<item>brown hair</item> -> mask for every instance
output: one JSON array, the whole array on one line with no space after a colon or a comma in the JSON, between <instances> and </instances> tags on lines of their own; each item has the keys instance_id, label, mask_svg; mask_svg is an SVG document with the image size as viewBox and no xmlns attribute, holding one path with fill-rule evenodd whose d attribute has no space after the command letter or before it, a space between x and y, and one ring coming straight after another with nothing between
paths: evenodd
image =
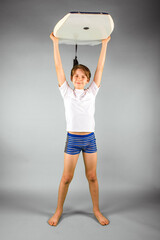
<instances>
[{"instance_id":1,"label":"brown hair","mask_svg":"<svg viewBox=\"0 0 160 240\"><path fill-rule=\"evenodd\" d=\"M84 65L80 64L76 65L72 68L71 73L71 79L75 73L76 70L79 69L83 70L88 79L90 80L91 76L91 72L90 72L89 68Z\"/></svg>"}]
</instances>

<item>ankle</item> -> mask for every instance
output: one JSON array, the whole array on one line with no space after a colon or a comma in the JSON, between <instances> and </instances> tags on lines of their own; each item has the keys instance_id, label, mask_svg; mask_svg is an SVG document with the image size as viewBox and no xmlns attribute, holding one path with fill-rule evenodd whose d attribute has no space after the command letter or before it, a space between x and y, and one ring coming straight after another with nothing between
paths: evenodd
<instances>
[{"instance_id":1,"label":"ankle","mask_svg":"<svg viewBox=\"0 0 160 240\"><path fill-rule=\"evenodd\" d=\"M93 212L96 213L96 212L100 212L100 209L98 208L93 208Z\"/></svg>"}]
</instances>

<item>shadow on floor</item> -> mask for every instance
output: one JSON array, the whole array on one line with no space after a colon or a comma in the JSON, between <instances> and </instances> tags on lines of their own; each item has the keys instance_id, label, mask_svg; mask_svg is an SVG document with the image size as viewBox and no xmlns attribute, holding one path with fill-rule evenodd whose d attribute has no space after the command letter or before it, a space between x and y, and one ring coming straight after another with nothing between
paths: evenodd
<instances>
[{"instance_id":1,"label":"shadow on floor","mask_svg":"<svg viewBox=\"0 0 160 240\"><path fill-rule=\"evenodd\" d=\"M22 191L24 192L16 191L0 191L0 208L7 211L25 212L51 217L54 212L56 208L57 196L56 192L54 196L49 193L45 194L42 192L39 193ZM119 212L129 211L135 209L142 208L148 204L152 203L153 204L160 204L160 192L145 192L133 191L135 192L129 191L122 191L116 192L106 191L105 193L101 194L100 199L102 199L100 202L100 209L102 213L106 217ZM82 215L87 216L97 221L93 213L90 213L90 210L80 211L82 210L75 210L71 207L67 208L65 205L63 214L60 221L65 218L70 216L79 214ZM83 201L84 210L88 204L88 199L85 201L82 196L86 195L81 193L83 192L77 193L77 191L73 198L72 202L72 206L78 206L82 205L82 199ZM90 208L92 212L92 202L90 202ZM54 209L51 211L48 209Z\"/></svg>"},{"instance_id":2,"label":"shadow on floor","mask_svg":"<svg viewBox=\"0 0 160 240\"><path fill-rule=\"evenodd\" d=\"M97 219L96 218L93 213L90 213L86 211L78 210L71 210L67 212L64 211L59 221L60 222L64 220L62 219L64 219L71 216L75 215L79 215L88 217L92 219L98 223Z\"/></svg>"}]
</instances>

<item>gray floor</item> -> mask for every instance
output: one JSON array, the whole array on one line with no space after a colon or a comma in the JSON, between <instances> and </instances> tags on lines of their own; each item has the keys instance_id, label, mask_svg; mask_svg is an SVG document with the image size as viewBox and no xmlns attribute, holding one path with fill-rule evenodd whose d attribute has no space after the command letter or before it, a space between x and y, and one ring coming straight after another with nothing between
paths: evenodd
<instances>
[{"instance_id":1,"label":"gray floor","mask_svg":"<svg viewBox=\"0 0 160 240\"><path fill-rule=\"evenodd\" d=\"M56 206L57 192L54 194L46 190L42 192L28 191L11 191L3 190L0 195L1 199L0 209L1 213L0 223L1 229L1 239L4 240L14 239L18 240L22 239L24 240L59 239L104 239L104 237L109 240L113 239L142 240L160 240L160 194L155 191L150 192L146 191L124 190L112 192L108 190L108 191L101 193L100 206L102 213L109 218L110 222L109 226L101 226L95 218L92 212L92 207L89 193L81 191L79 193L74 191L68 193L64 207L64 212L57 227L51 227L47 222L52 215Z\"/></svg>"}]
</instances>

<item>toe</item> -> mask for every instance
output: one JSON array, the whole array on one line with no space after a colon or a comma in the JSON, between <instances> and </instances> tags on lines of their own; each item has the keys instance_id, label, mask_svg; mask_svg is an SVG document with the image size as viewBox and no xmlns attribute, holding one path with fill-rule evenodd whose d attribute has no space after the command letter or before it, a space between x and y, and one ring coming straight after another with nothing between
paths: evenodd
<instances>
[{"instance_id":1,"label":"toe","mask_svg":"<svg viewBox=\"0 0 160 240\"><path fill-rule=\"evenodd\" d=\"M51 225L52 226L54 222L50 220L48 221L49 225Z\"/></svg>"},{"instance_id":2,"label":"toe","mask_svg":"<svg viewBox=\"0 0 160 240\"><path fill-rule=\"evenodd\" d=\"M55 226L58 224L55 222L54 221L52 225Z\"/></svg>"}]
</instances>

